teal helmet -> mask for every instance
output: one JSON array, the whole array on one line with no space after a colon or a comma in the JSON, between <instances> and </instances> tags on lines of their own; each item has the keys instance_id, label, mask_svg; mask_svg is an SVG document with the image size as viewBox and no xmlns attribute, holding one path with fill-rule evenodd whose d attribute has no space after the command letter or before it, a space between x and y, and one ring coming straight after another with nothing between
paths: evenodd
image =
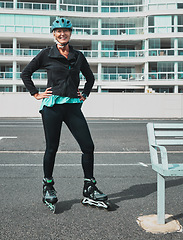
<instances>
[{"instance_id":1,"label":"teal helmet","mask_svg":"<svg viewBox=\"0 0 183 240\"><path fill-rule=\"evenodd\" d=\"M60 19L56 19L52 24L51 29L52 33L55 29L65 28L70 29L72 32L72 24L70 20L63 18L58 18Z\"/></svg>"}]
</instances>

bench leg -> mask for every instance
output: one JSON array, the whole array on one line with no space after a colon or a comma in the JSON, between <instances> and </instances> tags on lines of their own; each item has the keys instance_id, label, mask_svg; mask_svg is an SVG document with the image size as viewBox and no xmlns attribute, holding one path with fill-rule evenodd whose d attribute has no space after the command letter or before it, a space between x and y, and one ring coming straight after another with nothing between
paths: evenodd
<instances>
[{"instance_id":1,"label":"bench leg","mask_svg":"<svg viewBox=\"0 0 183 240\"><path fill-rule=\"evenodd\" d=\"M157 210L158 224L165 224L165 178L161 175L157 173Z\"/></svg>"}]
</instances>

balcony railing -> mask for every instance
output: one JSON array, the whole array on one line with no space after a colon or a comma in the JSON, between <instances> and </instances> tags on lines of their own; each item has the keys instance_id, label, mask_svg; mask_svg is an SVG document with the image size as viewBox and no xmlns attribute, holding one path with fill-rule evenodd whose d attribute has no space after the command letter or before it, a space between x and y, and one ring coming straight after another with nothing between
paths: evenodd
<instances>
[{"instance_id":1,"label":"balcony railing","mask_svg":"<svg viewBox=\"0 0 183 240\"><path fill-rule=\"evenodd\" d=\"M148 51L150 57L151 56L173 56L175 53L175 49L152 49ZM181 51L182 52L183 54L183 51Z\"/></svg>"},{"instance_id":2,"label":"balcony railing","mask_svg":"<svg viewBox=\"0 0 183 240\"><path fill-rule=\"evenodd\" d=\"M168 33L183 32L183 25L171 25L167 26L148 26L148 33L154 33L156 34L163 33L161 34Z\"/></svg>"},{"instance_id":3,"label":"balcony railing","mask_svg":"<svg viewBox=\"0 0 183 240\"><path fill-rule=\"evenodd\" d=\"M56 8L56 4L46 3L40 3L24 2L17 2L17 9L30 10L41 10L41 11L45 10L50 11L54 10L55 12Z\"/></svg>"},{"instance_id":4,"label":"balcony railing","mask_svg":"<svg viewBox=\"0 0 183 240\"><path fill-rule=\"evenodd\" d=\"M98 12L98 6L96 5L80 5L62 4L60 5L59 6L60 10L62 11L77 12Z\"/></svg>"},{"instance_id":5,"label":"balcony railing","mask_svg":"<svg viewBox=\"0 0 183 240\"><path fill-rule=\"evenodd\" d=\"M182 8L181 5L178 5L182 3L181 2L180 0L172 0L172 2L167 2L169 1L164 0L164 2L154 3L156 2L150 3L148 5L148 10L154 11L155 10L168 10L168 9L170 10Z\"/></svg>"},{"instance_id":6,"label":"balcony railing","mask_svg":"<svg viewBox=\"0 0 183 240\"><path fill-rule=\"evenodd\" d=\"M143 50L126 50L120 51L122 50L117 51L111 50L102 50L101 53L101 57L114 58L123 58L138 57L144 57L145 55L145 51Z\"/></svg>"},{"instance_id":7,"label":"balcony railing","mask_svg":"<svg viewBox=\"0 0 183 240\"><path fill-rule=\"evenodd\" d=\"M42 49L17 49L17 55L20 56L34 56L38 54L41 50Z\"/></svg>"},{"instance_id":8,"label":"balcony railing","mask_svg":"<svg viewBox=\"0 0 183 240\"><path fill-rule=\"evenodd\" d=\"M76 35L113 35L117 36L122 35L129 35L144 34L146 31L147 33L146 28L142 27L119 28L102 28L100 29L96 27L91 27L86 28L78 27L74 27L73 30L73 34ZM9 25L1 24L0 27L0 32L2 33L6 32L11 33L26 33L49 34L50 32L50 27L48 26L33 26L13 25ZM174 25L170 26L158 27L152 26L148 27L148 33L152 34L155 33L161 33L161 34L177 32L183 32L183 25L173 26Z\"/></svg>"},{"instance_id":9,"label":"balcony railing","mask_svg":"<svg viewBox=\"0 0 183 240\"><path fill-rule=\"evenodd\" d=\"M45 72L34 72L32 76L33 81L34 80L38 80L43 81L47 80L47 73ZM17 72L16 75L16 79L19 80L22 78L20 76L21 72Z\"/></svg>"},{"instance_id":10,"label":"balcony railing","mask_svg":"<svg viewBox=\"0 0 183 240\"><path fill-rule=\"evenodd\" d=\"M145 57L146 50L100 50L102 51L96 50L81 50L86 58L100 58L98 57L105 58L134 58L141 57L139 58ZM177 53L177 55L183 55L183 48L180 48L176 49L172 48L170 49L152 49L148 50L149 57L150 56L175 56L175 53ZM42 49L23 49L18 48L17 50L16 48L16 56L20 56L25 57L25 56L29 57L33 57L37 55L41 50ZM12 56L13 54L13 48L0 48L0 55L3 56Z\"/></svg>"},{"instance_id":11,"label":"balcony railing","mask_svg":"<svg viewBox=\"0 0 183 240\"><path fill-rule=\"evenodd\" d=\"M113 73L115 74L109 73L99 75L96 73L94 73L95 78L97 83L98 81L105 82L119 82L138 82L145 81L146 77L144 73ZM176 80L183 81L183 71L181 72L176 72L178 73L170 72L149 72L147 78L148 76L148 81L174 81ZM33 73L32 78L35 81L45 81L45 85L46 84L47 78L47 73L45 72L37 72ZM0 72L0 80L13 80L13 72ZM16 75L16 80L21 80L20 76L21 72L16 72L15 77ZM80 75L80 80L84 82L85 78L81 73ZM177 79L174 78L176 77Z\"/></svg>"},{"instance_id":12,"label":"balcony railing","mask_svg":"<svg viewBox=\"0 0 183 240\"><path fill-rule=\"evenodd\" d=\"M157 72L159 73L155 72L151 72L153 73L149 73L148 76L148 80L156 81L160 80L161 81L165 81L169 80L167 81L175 80L175 73L173 72Z\"/></svg>"},{"instance_id":13,"label":"balcony railing","mask_svg":"<svg viewBox=\"0 0 183 240\"><path fill-rule=\"evenodd\" d=\"M144 34L145 29L143 28L145 27L133 27L131 28L102 28L101 30L101 34L104 35L129 35L140 34Z\"/></svg>"},{"instance_id":14,"label":"balcony railing","mask_svg":"<svg viewBox=\"0 0 183 240\"><path fill-rule=\"evenodd\" d=\"M8 79L12 80L13 78L13 72L0 72L0 80L10 80Z\"/></svg>"},{"instance_id":15,"label":"balcony railing","mask_svg":"<svg viewBox=\"0 0 183 240\"><path fill-rule=\"evenodd\" d=\"M99 77L97 73L94 73L94 75L97 82L99 78L101 81L116 82L121 82L126 81L124 82L139 81L144 81L144 74L142 73L134 73L126 74L128 73L120 74L101 74ZM38 81L42 80L45 81L47 80L47 73L45 72L35 72L34 74L33 72L32 78L33 80ZM13 80L13 72L0 72L0 80L4 80L8 79ZM21 72L17 72L16 75L16 79L19 80L22 78L20 76ZM81 81L84 81L85 79L83 75L81 73L80 76Z\"/></svg>"},{"instance_id":16,"label":"balcony railing","mask_svg":"<svg viewBox=\"0 0 183 240\"><path fill-rule=\"evenodd\" d=\"M30 33L45 34L49 34L50 32L50 27L46 27L32 26L25 26L15 25L17 26L13 25L0 25L0 32L3 33L5 32L10 33Z\"/></svg>"},{"instance_id":17,"label":"balcony railing","mask_svg":"<svg viewBox=\"0 0 183 240\"><path fill-rule=\"evenodd\" d=\"M58 4L44 3L22 2L18 2L14 5L13 1L11 2L6 1L2 1L1 3L0 1L0 8L5 8L12 9L14 8L26 10L36 10L45 11L43 10L49 11L53 11L57 10L57 9L61 11L76 12L87 12L85 13L92 12L99 12L99 8L100 9L98 5L92 5L86 4L82 5L80 4ZM139 12L143 11L143 9L144 5L128 5L118 6L112 5L114 6L102 6L100 11L103 13L112 12L110 13L130 12Z\"/></svg>"},{"instance_id":18,"label":"balcony railing","mask_svg":"<svg viewBox=\"0 0 183 240\"><path fill-rule=\"evenodd\" d=\"M101 52L100 52L97 50L81 50L86 58L97 58L100 56L103 58L107 57L108 58L121 58L140 57L144 57L145 55L145 51L143 50L126 50L122 51L106 50L101 50ZM17 49L16 51L16 55L26 57L24 56L31 57L36 56L41 50L42 49ZM4 49L5 48L0 48L0 55L6 56L13 55L13 50L12 48L8 48Z\"/></svg>"},{"instance_id":19,"label":"balcony railing","mask_svg":"<svg viewBox=\"0 0 183 240\"><path fill-rule=\"evenodd\" d=\"M144 74L142 73L125 73L117 74L113 74L109 73L111 74L102 74L101 77L101 81L114 82L125 82L140 81L144 81Z\"/></svg>"},{"instance_id":20,"label":"balcony railing","mask_svg":"<svg viewBox=\"0 0 183 240\"><path fill-rule=\"evenodd\" d=\"M122 13L127 12L139 12L143 11L143 6L145 5L124 5L122 6L102 6L101 8L101 12L109 12L111 13L124 12Z\"/></svg>"},{"instance_id":21,"label":"balcony railing","mask_svg":"<svg viewBox=\"0 0 183 240\"><path fill-rule=\"evenodd\" d=\"M0 55L6 56L13 55L13 49L11 48L0 48Z\"/></svg>"}]
</instances>

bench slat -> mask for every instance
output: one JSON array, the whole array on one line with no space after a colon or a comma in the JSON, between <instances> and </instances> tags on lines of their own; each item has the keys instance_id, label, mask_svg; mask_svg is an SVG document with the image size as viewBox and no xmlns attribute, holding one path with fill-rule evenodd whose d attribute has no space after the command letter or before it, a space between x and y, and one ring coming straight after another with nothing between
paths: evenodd
<instances>
[{"instance_id":1,"label":"bench slat","mask_svg":"<svg viewBox=\"0 0 183 240\"><path fill-rule=\"evenodd\" d=\"M158 145L183 145L183 139L156 139L157 146Z\"/></svg>"},{"instance_id":2,"label":"bench slat","mask_svg":"<svg viewBox=\"0 0 183 240\"><path fill-rule=\"evenodd\" d=\"M154 125L154 129L183 129L183 124L182 123L168 124L169 123L161 124L155 123Z\"/></svg>"},{"instance_id":3,"label":"bench slat","mask_svg":"<svg viewBox=\"0 0 183 240\"><path fill-rule=\"evenodd\" d=\"M166 131L161 131L155 130L155 136L159 137L160 136L172 136L179 137L177 136L182 137L183 137L183 131L174 131L176 130L170 131L172 130Z\"/></svg>"}]
</instances>

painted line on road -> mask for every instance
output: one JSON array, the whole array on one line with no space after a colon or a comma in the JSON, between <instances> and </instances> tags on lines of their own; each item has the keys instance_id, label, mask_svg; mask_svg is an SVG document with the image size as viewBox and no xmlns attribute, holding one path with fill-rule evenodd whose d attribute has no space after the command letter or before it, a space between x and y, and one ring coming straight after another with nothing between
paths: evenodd
<instances>
[{"instance_id":1,"label":"painted line on road","mask_svg":"<svg viewBox=\"0 0 183 240\"><path fill-rule=\"evenodd\" d=\"M96 151L95 154L148 154L151 152L147 151ZM42 154L46 151L35 151L29 150L31 151L27 150L0 150L0 153L3 153L7 154L11 153L24 154ZM80 154L83 152L77 151L59 151L56 153L61 154ZM166 151L169 153L183 153L183 151L176 150L174 151Z\"/></svg>"},{"instance_id":2,"label":"painted line on road","mask_svg":"<svg viewBox=\"0 0 183 240\"><path fill-rule=\"evenodd\" d=\"M95 154L149 154L149 151L96 151ZM0 150L0 153L12 153L33 154L42 154L45 152L43 151L34 151L18 150ZM83 152L79 151L59 151L56 153L63 154L80 154Z\"/></svg>"},{"instance_id":3,"label":"painted line on road","mask_svg":"<svg viewBox=\"0 0 183 240\"><path fill-rule=\"evenodd\" d=\"M148 165L142 162L139 162L139 164L145 167L148 167Z\"/></svg>"},{"instance_id":4,"label":"painted line on road","mask_svg":"<svg viewBox=\"0 0 183 240\"><path fill-rule=\"evenodd\" d=\"M0 140L5 139L17 139L17 137L15 136L0 136Z\"/></svg>"},{"instance_id":5,"label":"painted line on road","mask_svg":"<svg viewBox=\"0 0 183 240\"><path fill-rule=\"evenodd\" d=\"M14 164L16 163L12 164L4 163L5 164L0 164L0 167L41 167L44 165L42 164L19 164L21 163ZM131 163L125 164L121 163L123 164L95 164L95 166L142 166L142 164L138 163ZM60 167L75 167L79 166L80 168L81 164L55 164L55 166ZM147 164L150 165L152 164Z\"/></svg>"}]
</instances>

